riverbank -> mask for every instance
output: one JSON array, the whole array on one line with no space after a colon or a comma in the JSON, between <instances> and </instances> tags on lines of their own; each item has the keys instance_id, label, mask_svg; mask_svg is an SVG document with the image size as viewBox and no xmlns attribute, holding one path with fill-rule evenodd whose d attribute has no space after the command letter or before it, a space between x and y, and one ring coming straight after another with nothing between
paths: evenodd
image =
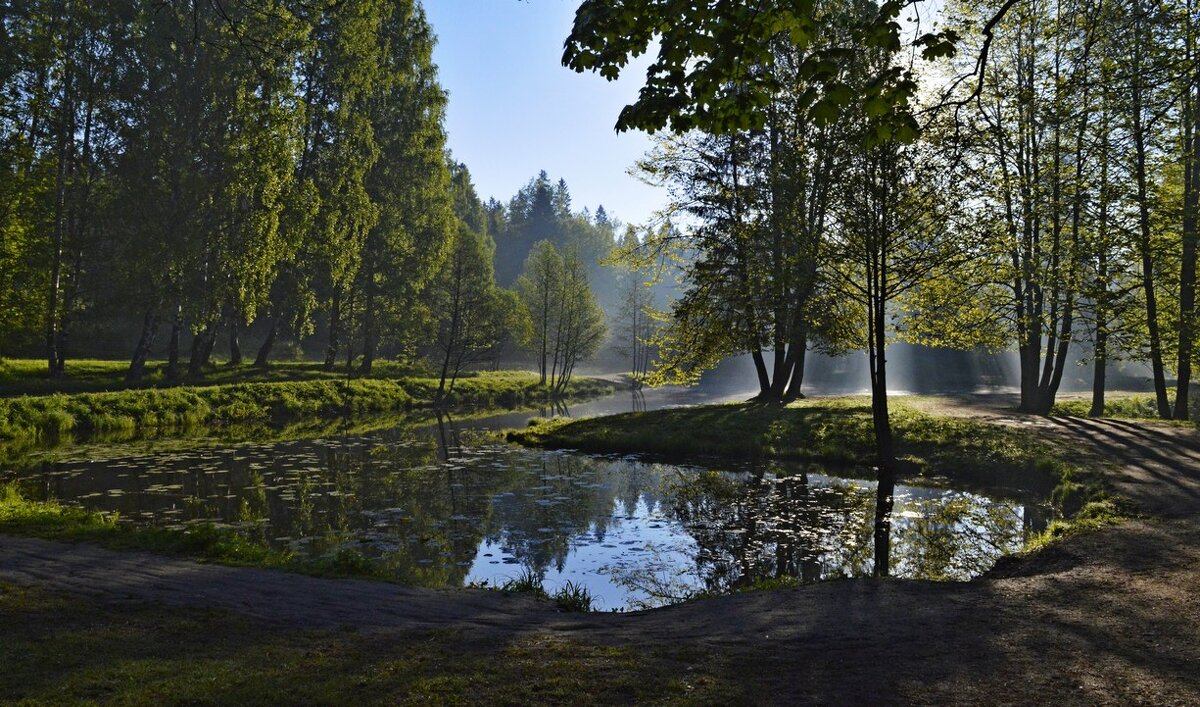
<instances>
[{"instance_id":1,"label":"riverbank","mask_svg":"<svg viewBox=\"0 0 1200 707\"><path fill-rule=\"evenodd\" d=\"M806 399L785 407L748 403L732 403L629 413L576 420L534 418L527 428L509 431L507 438L522 445L600 453L643 454L682 459L695 458L811 460L824 463L860 466L873 463L874 441L869 399L860 397ZM1024 490L1053 497L1054 502L1068 514L1078 511L1087 501L1103 497L1103 459L1079 449L1066 449L1046 437L1007 426L924 412L906 401L893 400L891 419L903 478L937 482L939 477L969 483L982 489L1000 491Z\"/></svg>"},{"instance_id":2,"label":"riverbank","mask_svg":"<svg viewBox=\"0 0 1200 707\"><path fill-rule=\"evenodd\" d=\"M199 428L241 424L282 425L294 420L386 414L432 407L436 404L461 407L518 407L545 395L536 375L521 371L481 372L458 379L452 391L438 400L438 379L421 377L325 379L132 389L108 392L23 396L0 399L0 442L50 442L75 435L110 433L167 435ZM567 386L567 398L594 396L614 391L614 383L594 378L576 378Z\"/></svg>"}]
</instances>

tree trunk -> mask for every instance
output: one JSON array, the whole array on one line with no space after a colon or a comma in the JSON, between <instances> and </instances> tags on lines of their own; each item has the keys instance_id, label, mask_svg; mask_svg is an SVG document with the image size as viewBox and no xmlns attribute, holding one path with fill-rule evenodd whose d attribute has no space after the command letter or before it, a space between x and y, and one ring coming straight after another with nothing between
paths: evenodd
<instances>
[{"instance_id":1,"label":"tree trunk","mask_svg":"<svg viewBox=\"0 0 1200 707\"><path fill-rule=\"evenodd\" d=\"M760 387L760 391L757 397L759 399L764 399L768 397L770 392L770 381L762 351L757 349L752 352L752 358Z\"/></svg>"},{"instance_id":2,"label":"tree trunk","mask_svg":"<svg viewBox=\"0 0 1200 707\"><path fill-rule=\"evenodd\" d=\"M804 377L807 343L807 332L803 332L797 341L792 344L792 348L795 353L791 374L784 400L790 402L804 397L801 389Z\"/></svg>"},{"instance_id":3,"label":"tree trunk","mask_svg":"<svg viewBox=\"0 0 1200 707\"><path fill-rule=\"evenodd\" d=\"M1166 386L1156 293L1154 279L1152 238L1147 169L1146 129L1144 122L1140 69L1140 55L1136 50L1131 69L1135 77L1132 88L1132 136L1135 158L1136 200L1138 208L1139 236L1137 246L1141 261L1141 283L1145 299L1151 363L1158 415L1164 419L1170 419L1172 415ZM1139 41L1134 40L1134 47L1140 47Z\"/></svg>"},{"instance_id":4,"label":"tree trunk","mask_svg":"<svg viewBox=\"0 0 1200 707\"><path fill-rule=\"evenodd\" d=\"M1088 416L1099 417L1104 415L1107 359L1107 332L1104 330L1107 324L1102 315L1098 315L1096 323L1097 330L1095 335L1094 368L1093 374L1092 403Z\"/></svg>"},{"instance_id":5,"label":"tree trunk","mask_svg":"<svg viewBox=\"0 0 1200 707\"><path fill-rule=\"evenodd\" d=\"M240 366L243 358L240 343L240 328L237 316L230 319L229 343L230 349L230 359L227 366L233 367Z\"/></svg>"},{"instance_id":6,"label":"tree trunk","mask_svg":"<svg viewBox=\"0 0 1200 707\"><path fill-rule=\"evenodd\" d=\"M269 328L266 337L259 349L255 360L253 364L254 367L264 369L269 366L269 359L277 337L280 317L278 313L272 315Z\"/></svg>"},{"instance_id":7,"label":"tree trunk","mask_svg":"<svg viewBox=\"0 0 1200 707\"><path fill-rule=\"evenodd\" d=\"M206 333L202 331L193 335L190 348L188 368L188 374L193 377L198 376L202 369L202 362L201 364L203 345L203 340Z\"/></svg>"},{"instance_id":8,"label":"tree trunk","mask_svg":"<svg viewBox=\"0 0 1200 707\"><path fill-rule=\"evenodd\" d=\"M201 355L201 365L204 369L210 367L212 354L215 348L216 341L219 331L219 325L211 325L207 336L205 337Z\"/></svg>"},{"instance_id":9,"label":"tree trunk","mask_svg":"<svg viewBox=\"0 0 1200 707\"><path fill-rule=\"evenodd\" d=\"M894 500L894 490L896 474L894 445L888 406L886 368L886 343L885 318L882 298L878 298L872 309L873 324L869 344L869 363L871 371L872 413L878 468L878 479L874 525L875 560L874 573L876 577L888 577L890 570L890 532Z\"/></svg>"},{"instance_id":10,"label":"tree trunk","mask_svg":"<svg viewBox=\"0 0 1200 707\"><path fill-rule=\"evenodd\" d=\"M324 370L332 371L336 363L336 359L340 346L340 337L342 325L341 316L341 298L340 291L335 291L331 306L328 330L328 337L324 362Z\"/></svg>"},{"instance_id":11,"label":"tree trunk","mask_svg":"<svg viewBox=\"0 0 1200 707\"><path fill-rule=\"evenodd\" d=\"M182 326L182 322L181 307L177 306L175 314L172 320L172 325L170 338L168 348L168 361L165 373L166 380L174 382L178 380L180 376L179 362L180 346L180 341Z\"/></svg>"},{"instance_id":12,"label":"tree trunk","mask_svg":"<svg viewBox=\"0 0 1200 707\"><path fill-rule=\"evenodd\" d=\"M370 374L375 357L377 345L376 292L374 272L373 267L367 270L365 281L363 308L363 346L362 359L359 369L362 374Z\"/></svg>"},{"instance_id":13,"label":"tree trunk","mask_svg":"<svg viewBox=\"0 0 1200 707\"><path fill-rule=\"evenodd\" d=\"M1185 163L1184 176L1184 200L1182 234L1182 257L1180 281L1180 317L1176 395L1174 410L1174 419L1185 420L1189 419L1189 389L1192 370L1192 358L1196 337L1196 283L1197 247L1200 236L1198 225L1200 206L1200 67L1197 67L1196 85L1185 95L1184 127ZM1199 59L1193 55L1193 63Z\"/></svg>"},{"instance_id":14,"label":"tree trunk","mask_svg":"<svg viewBox=\"0 0 1200 707\"><path fill-rule=\"evenodd\" d=\"M796 355L795 347L777 348L775 352L775 358L773 368L773 375L767 400L775 405L783 402L794 366Z\"/></svg>"},{"instance_id":15,"label":"tree trunk","mask_svg":"<svg viewBox=\"0 0 1200 707\"><path fill-rule=\"evenodd\" d=\"M199 333L195 335L192 341L188 370L189 377L199 377L208 366L215 343L217 325L209 324Z\"/></svg>"},{"instance_id":16,"label":"tree trunk","mask_svg":"<svg viewBox=\"0 0 1200 707\"><path fill-rule=\"evenodd\" d=\"M146 310L144 317L143 327L128 370L125 379L127 383L137 383L141 381L144 374L145 364L150 354L159 325L160 318L156 307L151 307Z\"/></svg>"}]
</instances>

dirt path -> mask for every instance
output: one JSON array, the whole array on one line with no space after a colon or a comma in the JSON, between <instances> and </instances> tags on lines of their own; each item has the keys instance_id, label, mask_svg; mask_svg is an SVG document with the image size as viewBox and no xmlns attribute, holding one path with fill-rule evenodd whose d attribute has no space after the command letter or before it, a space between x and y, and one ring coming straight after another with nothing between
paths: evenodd
<instances>
[{"instance_id":1,"label":"dirt path","mask_svg":"<svg viewBox=\"0 0 1200 707\"><path fill-rule=\"evenodd\" d=\"M1109 478L1114 492L1132 501L1147 514L1167 518L1181 518L1200 513L1200 432L1194 428L1149 422L1071 417L1042 417L1016 412L1017 395L987 394L912 399L914 406L930 413L970 418L992 423L1027 428L1059 441L1065 446L1077 452L1115 463L1115 473Z\"/></svg>"},{"instance_id":2,"label":"dirt path","mask_svg":"<svg viewBox=\"0 0 1200 707\"><path fill-rule=\"evenodd\" d=\"M0 537L0 581L86 595L114 605L153 602L170 606L229 609L283 627L350 627L393 634L451 628L462 629L466 642L542 633L584 642L629 646L682 674L694 667L745 689L747 702L908 703L1200 704L1200 482L1200 437L1185 428L1068 418L1029 419L1006 410L1002 404L984 409L950 400L938 412L958 411L1005 424L1029 425L1119 464L1114 488L1167 520L1135 521L1067 540L1035 556L1005 560L983 579L964 584L859 580L828 582L793 590L741 594L636 614L562 614L545 602L495 592L422 590L375 582L318 579L273 571L205 565L184 560L36 540Z\"/></svg>"}]
</instances>

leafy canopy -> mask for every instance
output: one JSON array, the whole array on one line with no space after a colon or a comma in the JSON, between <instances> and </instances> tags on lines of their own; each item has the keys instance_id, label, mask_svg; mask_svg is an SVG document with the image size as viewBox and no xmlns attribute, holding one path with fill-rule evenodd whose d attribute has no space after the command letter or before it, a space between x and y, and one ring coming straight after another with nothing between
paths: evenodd
<instances>
[{"instance_id":1,"label":"leafy canopy","mask_svg":"<svg viewBox=\"0 0 1200 707\"><path fill-rule=\"evenodd\" d=\"M613 81L632 58L646 53L657 40L659 53L648 69L638 100L622 109L616 125L618 131L637 129L653 132L666 128L679 132L697 129L717 134L764 127L771 98L780 90L778 74L772 68L784 42L807 52L799 67L800 75L814 85L802 108L819 124L835 121L843 108L858 100L881 127L880 133L904 141L914 139L917 126L906 108L917 87L911 75L896 65L883 68L861 90L853 91L840 79L840 68L855 48L870 47L899 51L902 33L897 19L905 3L892 0L876 7L866 3L852 11L856 18L846 47L817 42L834 20L815 0L726 0L698 3L693 0L583 0L577 11L573 31L566 41L562 64L579 72L594 71ZM951 55L958 37L951 31L921 36L916 40L926 60Z\"/></svg>"}]
</instances>

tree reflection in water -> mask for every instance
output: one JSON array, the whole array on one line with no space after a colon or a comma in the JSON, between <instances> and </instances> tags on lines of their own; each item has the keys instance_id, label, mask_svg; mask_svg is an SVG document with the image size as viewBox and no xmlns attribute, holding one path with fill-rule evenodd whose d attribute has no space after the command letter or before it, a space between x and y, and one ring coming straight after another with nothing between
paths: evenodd
<instances>
[{"instance_id":1,"label":"tree reflection in water","mask_svg":"<svg viewBox=\"0 0 1200 707\"><path fill-rule=\"evenodd\" d=\"M967 493L921 489L829 477L812 470L757 469L740 474L704 472L670 490L667 504L697 544L693 568L670 571L628 571L619 578L626 587L648 597L638 605L648 607L701 595L718 594L756 586L777 586L784 581L805 583L824 579L872 575L941 580L964 580L986 571L1000 555L1020 547L1033 527L1029 510L1017 502L992 501Z\"/></svg>"},{"instance_id":2,"label":"tree reflection in water","mask_svg":"<svg viewBox=\"0 0 1200 707\"><path fill-rule=\"evenodd\" d=\"M554 582L581 581L609 607L664 603L704 593L721 593L768 583L883 574L934 579L966 579L982 572L1002 553L1016 548L1040 522L1022 504L956 491L895 486L891 489L816 466L771 464L721 471L627 459L530 450L499 444L486 433L441 415L424 426L362 436L169 452L133 457L48 463L26 472L24 480L34 492L121 515L128 522L171 527L201 522L224 523L252 540L316 557L350 551L372 562L400 582L428 586L459 586L472 582L500 583L524 570Z\"/></svg>"}]
</instances>

